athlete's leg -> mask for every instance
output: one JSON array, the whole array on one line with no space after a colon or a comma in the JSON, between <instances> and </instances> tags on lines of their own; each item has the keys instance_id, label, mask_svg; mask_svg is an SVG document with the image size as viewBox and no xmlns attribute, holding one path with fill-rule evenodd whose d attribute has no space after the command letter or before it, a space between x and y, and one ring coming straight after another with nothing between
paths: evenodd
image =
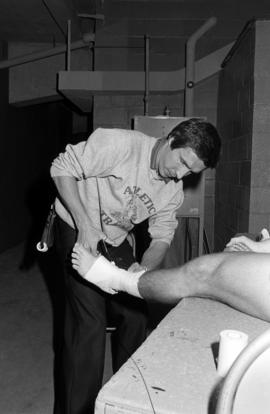
<instances>
[{"instance_id":1,"label":"athlete's leg","mask_svg":"<svg viewBox=\"0 0 270 414\"><path fill-rule=\"evenodd\" d=\"M270 321L270 254L249 253L245 252L239 253L224 253L220 253L202 256L189 262L180 268L148 272L142 275L138 282L138 290L143 298L160 301L167 303L177 303L182 297L206 297L221 301L235 308L252 315Z\"/></svg>"},{"instance_id":2,"label":"athlete's leg","mask_svg":"<svg viewBox=\"0 0 270 414\"><path fill-rule=\"evenodd\" d=\"M223 252L199 257L178 268L146 272L133 279L130 276L134 274L127 272L127 279L129 280L129 285L135 285L141 297L148 300L154 300L165 303L176 304L182 297L206 297L221 301L235 308L252 315L270 321L270 254L265 254L242 252ZM125 284L121 282L122 276L117 273L117 267L113 275L106 271L108 275L109 284L113 289L126 291L132 294L132 289L127 290ZM94 270L94 266L90 269Z\"/></svg>"}]
</instances>

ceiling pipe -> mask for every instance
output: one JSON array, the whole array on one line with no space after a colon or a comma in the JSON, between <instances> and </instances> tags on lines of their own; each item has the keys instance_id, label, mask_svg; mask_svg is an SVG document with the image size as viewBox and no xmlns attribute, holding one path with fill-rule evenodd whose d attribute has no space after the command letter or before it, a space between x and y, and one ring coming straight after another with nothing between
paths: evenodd
<instances>
[{"instance_id":1,"label":"ceiling pipe","mask_svg":"<svg viewBox=\"0 0 270 414\"><path fill-rule=\"evenodd\" d=\"M145 85L144 104L144 115L147 116L148 116L149 110L149 36L147 35L145 35Z\"/></svg>"},{"instance_id":2,"label":"ceiling pipe","mask_svg":"<svg viewBox=\"0 0 270 414\"><path fill-rule=\"evenodd\" d=\"M83 18L93 19L98 20L105 20L105 16L102 14L92 14L80 13L79 12L78 17Z\"/></svg>"},{"instance_id":3,"label":"ceiling pipe","mask_svg":"<svg viewBox=\"0 0 270 414\"><path fill-rule=\"evenodd\" d=\"M195 32L191 36L188 40L186 46L186 59L185 94L185 105L184 116L193 116L194 108L194 96L193 89L195 85L194 81L195 77L195 49L198 39L216 24L217 20L215 17L211 17Z\"/></svg>"},{"instance_id":4,"label":"ceiling pipe","mask_svg":"<svg viewBox=\"0 0 270 414\"><path fill-rule=\"evenodd\" d=\"M67 52L67 47L67 45L60 46L47 50L33 53L3 61L0 61L0 69L8 68L35 61L38 60ZM70 50L74 50L86 47L86 46L95 41L95 35L91 33L86 33L81 40L76 41L70 44Z\"/></svg>"},{"instance_id":5,"label":"ceiling pipe","mask_svg":"<svg viewBox=\"0 0 270 414\"><path fill-rule=\"evenodd\" d=\"M66 70L69 71L70 71L71 65L71 20L68 20L67 25L67 37L66 54Z\"/></svg>"}]
</instances>

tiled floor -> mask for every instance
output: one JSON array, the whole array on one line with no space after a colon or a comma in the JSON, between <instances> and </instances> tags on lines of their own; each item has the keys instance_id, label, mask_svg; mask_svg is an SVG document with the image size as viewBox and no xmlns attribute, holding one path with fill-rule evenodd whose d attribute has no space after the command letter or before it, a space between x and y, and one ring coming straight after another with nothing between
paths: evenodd
<instances>
[{"instance_id":1,"label":"tiled floor","mask_svg":"<svg viewBox=\"0 0 270 414\"><path fill-rule=\"evenodd\" d=\"M53 332L57 326L57 320L53 320L53 311L54 293L57 286L52 274L49 278L44 271L44 258L39 263L26 259L23 246L18 246L0 254L0 369L0 414L51 414L53 410L54 395L53 386L53 364L54 360L53 343ZM105 380L109 378L111 374L110 357L107 349L106 357Z\"/></svg>"}]
</instances>

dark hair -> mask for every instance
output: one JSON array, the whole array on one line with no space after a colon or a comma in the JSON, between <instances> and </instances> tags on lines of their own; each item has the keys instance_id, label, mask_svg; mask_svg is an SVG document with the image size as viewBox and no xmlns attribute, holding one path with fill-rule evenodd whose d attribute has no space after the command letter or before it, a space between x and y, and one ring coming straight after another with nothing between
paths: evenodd
<instances>
[{"instance_id":1,"label":"dark hair","mask_svg":"<svg viewBox=\"0 0 270 414\"><path fill-rule=\"evenodd\" d=\"M170 144L172 150L177 148L186 147L190 147L204 163L206 167L214 168L218 161L221 148L221 139L215 127L210 123L201 118L191 118L178 124L168 135L167 139L173 138Z\"/></svg>"}]
</instances>

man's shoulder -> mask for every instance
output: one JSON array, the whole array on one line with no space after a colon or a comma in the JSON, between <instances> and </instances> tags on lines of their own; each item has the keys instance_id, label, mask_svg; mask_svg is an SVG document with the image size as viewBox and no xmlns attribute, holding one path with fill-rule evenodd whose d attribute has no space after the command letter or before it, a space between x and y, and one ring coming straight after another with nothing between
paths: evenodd
<instances>
[{"instance_id":1,"label":"man's shoulder","mask_svg":"<svg viewBox=\"0 0 270 414\"><path fill-rule=\"evenodd\" d=\"M122 145L126 146L130 145L132 146L148 145L155 141L155 138L149 136L141 132L136 130L116 128L105 128L99 127L90 135L89 139L93 139L98 140L104 145L111 145L113 146L118 145Z\"/></svg>"}]
</instances>

